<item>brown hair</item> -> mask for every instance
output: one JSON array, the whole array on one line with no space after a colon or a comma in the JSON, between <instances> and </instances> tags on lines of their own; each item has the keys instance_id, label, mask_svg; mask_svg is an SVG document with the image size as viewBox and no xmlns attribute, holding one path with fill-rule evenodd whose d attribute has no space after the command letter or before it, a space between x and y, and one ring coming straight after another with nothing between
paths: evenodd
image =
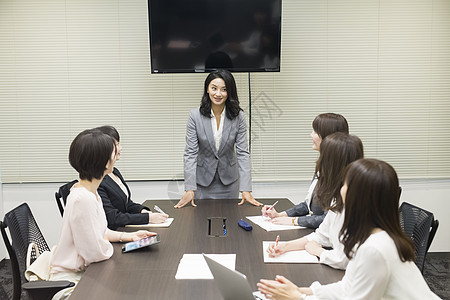
<instances>
[{"instance_id":1,"label":"brown hair","mask_svg":"<svg viewBox=\"0 0 450 300\"><path fill-rule=\"evenodd\" d=\"M359 137L340 132L336 132L328 136L322 141L320 155L316 165L316 172L318 179L315 196L323 209L341 212L343 208L343 204L340 193L340 189L343 183L345 167L352 162L364 157L363 145Z\"/></svg>"},{"instance_id":2,"label":"brown hair","mask_svg":"<svg viewBox=\"0 0 450 300\"><path fill-rule=\"evenodd\" d=\"M415 256L413 244L410 238L405 235L401 228L399 218L399 205L400 189L397 175L393 167L386 162L374 159L361 159L350 164L346 169L345 182L348 188L347 189L345 200L345 216L343 225L340 234L341 241L344 245L344 252L349 259L353 258L354 251L362 245L372 233L373 229L379 228L387 232L394 242L396 246L401 261L413 261Z\"/></svg>"},{"instance_id":3,"label":"brown hair","mask_svg":"<svg viewBox=\"0 0 450 300\"><path fill-rule=\"evenodd\" d=\"M334 113L322 113L315 117L312 123L313 130L323 139L324 139L329 135L335 132L340 132L349 133L349 128L347 120L342 115Z\"/></svg>"},{"instance_id":4,"label":"brown hair","mask_svg":"<svg viewBox=\"0 0 450 300\"><path fill-rule=\"evenodd\" d=\"M113 138L96 129L88 129L78 134L71 144L69 152L69 161L71 165L79 174L80 179L84 179L90 181L94 178L97 179L102 179L108 162L111 158L112 155L115 150L115 144Z\"/></svg>"}]
</instances>

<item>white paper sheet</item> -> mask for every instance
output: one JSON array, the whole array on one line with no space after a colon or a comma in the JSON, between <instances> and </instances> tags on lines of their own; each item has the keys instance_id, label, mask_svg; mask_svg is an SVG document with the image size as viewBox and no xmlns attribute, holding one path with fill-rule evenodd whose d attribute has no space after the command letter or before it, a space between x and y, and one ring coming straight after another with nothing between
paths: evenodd
<instances>
[{"instance_id":1,"label":"white paper sheet","mask_svg":"<svg viewBox=\"0 0 450 300\"><path fill-rule=\"evenodd\" d=\"M257 216L247 216L246 218L262 228L267 231L274 231L289 230L302 229L306 227L304 227L293 225L284 225L274 224L270 222L270 218L261 215Z\"/></svg>"},{"instance_id":2,"label":"white paper sheet","mask_svg":"<svg viewBox=\"0 0 450 300\"><path fill-rule=\"evenodd\" d=\"M177 272L175 276L176 279L213 279L213 276L202 254L184 254L178 266ZM207 256L223 265L232 270L235 270L236 254L207 254Z\"/></svg>"},{"instance_id":3,"label":"white paper sheet","mask_svg":"<svg viewBox=\"0 0 450 300\"><path fill-rule=\"evenodd\" d=\"M151 223L147 224L133 225L126 225L126 227L141 227L145 228L150 227L169 227L173 221L175 219L173 218L167 218L165 222L156 224Z\"/></svg>"},{"instance_id":4,"label":"white paper sheet","mask_svg":"<svg viewBox=\"0 0 450 300\"><path fill-rule=\"evenodd\" d=\"M320 263L317 257L308 253L306 250L290 251L283 254L277 257L270 257L268 253L267 254L267 249L270 243L274 243L274 241L263 241L263 254L265 263ZM284 242L279 242L280 245Z\"/></svg>"}]
</instances>

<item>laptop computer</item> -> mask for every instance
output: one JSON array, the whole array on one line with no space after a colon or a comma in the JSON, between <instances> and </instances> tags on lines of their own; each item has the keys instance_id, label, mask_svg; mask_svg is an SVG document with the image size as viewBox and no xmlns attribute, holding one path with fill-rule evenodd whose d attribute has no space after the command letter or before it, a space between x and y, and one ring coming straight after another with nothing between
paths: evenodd
<instances>
[{"instance_id":1,"label":"laptop computer","mask_svg":"<svg viewBox=\"0 0 450 300\"><path fill-rule=\"evenodd\" d=\"M209 267L211 272L214 276L214 280L224 300L234 300L238 299L243 300L256 300L254 299L262 300L266 299L263 295L258 292L255 295L245 275L235 270L230 269L210 258L207 255L203 254L203 256Z\"/></svg>"}]
</instances>

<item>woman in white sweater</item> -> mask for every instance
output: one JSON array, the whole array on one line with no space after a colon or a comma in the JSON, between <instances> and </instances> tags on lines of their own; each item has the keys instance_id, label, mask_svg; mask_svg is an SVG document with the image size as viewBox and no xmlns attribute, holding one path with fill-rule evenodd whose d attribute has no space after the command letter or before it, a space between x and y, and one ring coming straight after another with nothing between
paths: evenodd
<instances>
[{"instance_id":1,"label":"woman in white sweater","mask_svg":"<svg viewBox=\"0 0 450 300\"><path fill-rule=\"evenodd\" d=\"M415 299L439 299L428 287L414 261L414 247L411 239L404 234L400 226L398 209L400 193L398 178L396 172L388 163L373 159L361 159L349 165L346 172L345 182L341 190L341 195L344 202L346 212L343 225L340 231L340 238L344 245L344 253L350 260L342 281L326 285L322 285L316 281L308 288L300 288L282 276L278 276L273 280L261 280L258 284L259 290L264 294L275 300L286 299Z\"/></svg>"},{"instance_id":2,"label":"woman in white sweater","mask_svg":"<svg viewBox=\"0 0 450 300\"><path fill-rule=\"evenodd\" d=\"M328 136L322 141L320 156L317 162L316 171L320 174L316 189L316 198L322 207L328 211L323 221L314 232L304 237L276 245L271 243L268 248L269 256L274 257L282 255L286 252L305 249L311 254L319 257L320 263L326 264L337 269L345 269L348 263L348 259L345 255L343 249L343 245L339 240L339 231L342 226L344 218L344 213L343 204L340 193L340 189L343 183L343 174L346 167L350 163L363 157L363 146L361 140L355 136L340 132L336 132ZM333 248L327 250L323 247Z\"/></svg>"},{"instance_id":3,"label":"woman in white sweater","mask_svg":"<svg viewBox=\"0 0 450 300\"><path fill-rule=\"evenodd\" d=\"M111 242L125 242L138 240L156 234L143 230L129 233L114 231L107 228L107 222L101 199L97 190L104 176L112 171L116 157L115 141L109 136L99 131L95 130L86 130L77 135L70 146L69 157L70 164L79 174L79 181L72 188L67 200L63 218L60 239L51 261L50 280L67 280L78 283L86 268L92 263L102 261L111 257L113 253ZM52 299L67 299L73 291L74 287L59 291Z\"/></svg>"}]
</instances>

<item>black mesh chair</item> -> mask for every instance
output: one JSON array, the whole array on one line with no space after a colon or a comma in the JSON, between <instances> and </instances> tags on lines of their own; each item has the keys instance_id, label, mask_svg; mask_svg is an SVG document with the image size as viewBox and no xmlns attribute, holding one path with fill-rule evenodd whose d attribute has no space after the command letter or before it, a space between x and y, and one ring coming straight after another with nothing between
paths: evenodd
<instances>
[{"instance_id":1,"label":"black mesh chair","mask_svg":"<svg viewBox=\"0 0 450 300\"><path fill-rule=\"evenodd\" d=\"M434 220L434 215L432 213L406 202L403 202L400 207L400 223L403 230L413 241L415 246L416 261L415 262L419 269L423 272L425 258L436 232L439 224L438 220Z\"/></svg>"},{"instance_id":2,"label":"black mesh chair","mask_svg":"<svg viewBox=\"0 0 450 300\"><path fill-rule=\"evenodd\" d=\"M0 228L5 245L10 258L13 277L13 300L19 300L22 292L22 287L27 292L31 299L37 299L42 300L51 299L55 293L65 288L74 286L74 283L67 281L33 281L27 282L25 278L26 260L29 243L35 243L40 253L50 250L36 222L28 205L23 203L6 214L3 222L0 220ZM33 250L31 253L30 263L33 263L36 258L36 254ZM12 242L12 245L6 231L8 227Z\"/></svg>"},{"instance_id":3,"label":"black mesh chair","mask_svg":"<svg viewBox=\"0 0 450 300\"><path fill-rule=\"evenodd\" d=\"M78 182L78 180L74 180L61 186L57 192L55 192L55 196L56 202L60 212L61 216L63 216L64 210L66 203L67 198L70 192L71 187L76 183Z\"/></svg>"}]
</instances>

